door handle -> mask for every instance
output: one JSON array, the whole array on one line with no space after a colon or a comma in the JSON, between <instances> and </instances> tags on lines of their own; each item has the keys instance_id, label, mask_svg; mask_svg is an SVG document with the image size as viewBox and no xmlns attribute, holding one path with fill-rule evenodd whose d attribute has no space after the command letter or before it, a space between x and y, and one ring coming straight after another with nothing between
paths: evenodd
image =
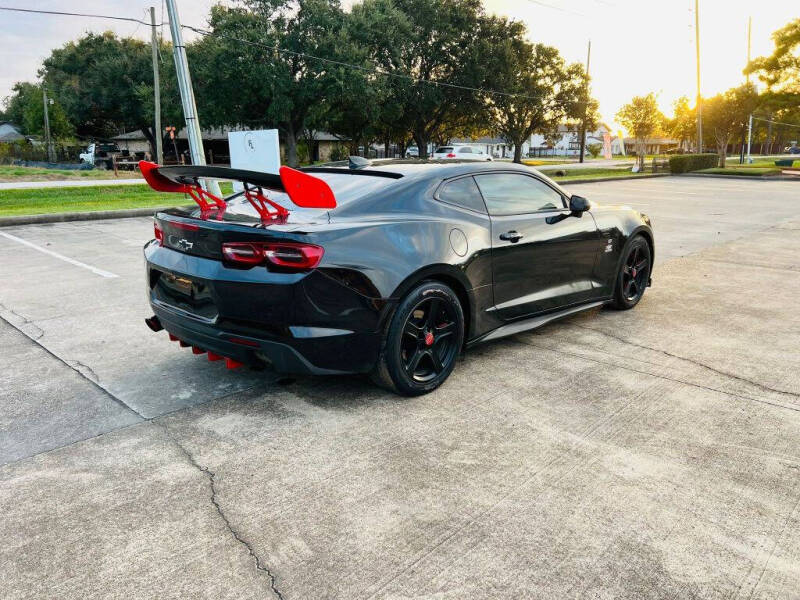
<instances>
[{"instance_id":1,"label":"door handle","mask_svg":"<svg viewBox=\"0 0 800 600\"><path fill-rule=\"evenodd\" d=\"M512 243L517 243L524 236L516 231L512 230L502 234L500 234L499 238L504 241L509 241Z\"/></svg>"}]
</instances>

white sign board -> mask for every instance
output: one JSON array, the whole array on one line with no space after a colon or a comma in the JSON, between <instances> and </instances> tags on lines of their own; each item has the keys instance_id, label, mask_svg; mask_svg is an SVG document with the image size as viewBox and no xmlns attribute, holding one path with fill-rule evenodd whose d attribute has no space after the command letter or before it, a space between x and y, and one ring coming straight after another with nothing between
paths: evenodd
<instances>
[{"instance_id":1,"label":"white sign board","mask_svg":"<svg viewBox=\"0 0 800 600\"><path fill-rule=\"evenodd\" d=\"M231 168L277 174L280 166L280 151L278 129L265 130L232 132L228 133ZM234 191L242 191L243 187L241 183L234 182Z\"/></svg>"}]
</instances>

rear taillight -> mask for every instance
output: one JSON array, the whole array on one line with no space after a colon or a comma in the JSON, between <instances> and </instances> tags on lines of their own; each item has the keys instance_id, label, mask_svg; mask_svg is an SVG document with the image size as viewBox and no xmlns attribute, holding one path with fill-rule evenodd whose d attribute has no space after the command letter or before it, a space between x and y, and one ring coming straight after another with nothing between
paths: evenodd
<instances>
[{"instance_id":1,"label":"rear taillight","mask_svg":"<svg viewBox=\"0 0 800 600\"><path fill-rule=\"evenodd\" d=\"M235 264L245 266L252 266L262 264L271 265L287 269L306 270L315 268L321 260L325 251L322 247L310 244L289 242L239 242L235 243L223 243L222 248L223 257L226 261Z\"/></svg>"},{"instance_id":2,"label":"rear taillight","mask_svg":"<svg viewBox=\"0 0 800 600\"><path fill-rule=\"evenodd\" d=\"M454 153L450 153L445 156L448 158L456 158L456 155Z\"/></svg>"},{"instance_id":3,"label":"rear taillight","mask_svg":"<svg viewBox=\"0 0 800 600\"><path fill-rule=\"evenodd\" d=\"M161 227L158 221L154 221L154 238L158 241L159 245L163 245L163 232Z\"/></svg>"}]
</instances>

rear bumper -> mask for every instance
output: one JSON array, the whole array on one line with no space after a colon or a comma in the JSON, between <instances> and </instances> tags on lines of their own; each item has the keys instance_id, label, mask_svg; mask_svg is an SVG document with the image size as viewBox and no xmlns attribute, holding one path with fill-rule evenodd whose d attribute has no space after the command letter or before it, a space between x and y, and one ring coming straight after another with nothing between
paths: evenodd
<instances>
[{"instance_id":1,"label":"rear bumper","mask_svg":"<svg viewBox=\"0 0 800 600\"><path fill-rule=\"evenodd\" d=\"M198 321L188 316L173 312L162 306L152 305L154 312L167 332L193 347L252 366L266 365L281 373L324 375L367 372L373 367L377 356L380 339L377 334L358 334L354 333L318 338L289 338L281 340L246 336Z\"/></svg>"},{"instance_id":2,"label":"rear bumper","mask_svg":"<svg viewBox=\"0 0 800 600\"><path fill-rule=\"evenodd\" d=\"M247 270L228 269L218 261L186 255L152 244L145 247L149 303L166 331L190 346L250 365L268 365L278 372L313 374L363 373L372 370L378 356L384 319L388 311L388 302L369 298L323 273L313 272L304 275L271 273L264 268ZM159 284L161 277L191 278L203 290L201 302L174 302Z\"/></svg>"}]
</instances>

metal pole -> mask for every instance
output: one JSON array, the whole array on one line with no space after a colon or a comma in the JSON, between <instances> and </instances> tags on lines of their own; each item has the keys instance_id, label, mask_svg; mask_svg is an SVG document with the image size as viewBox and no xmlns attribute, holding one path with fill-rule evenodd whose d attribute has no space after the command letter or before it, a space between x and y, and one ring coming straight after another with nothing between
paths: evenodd
<instances>
[{"instance_id":1,"label":"metal pole","mask_svg":"<svg viewBox=\"0 0 800 600\"><path fill-rule=\"evenodd\" d=\"M44 124L45 134L45 140L47 149L48 159L51 162L55 162L50 130L49 115L49 102L45 87L42 87L43 95Z\"/></svg>"},{"instance_id":2,"label":"metal pole","mask_svg":"<svg viewBox=\"0 0 800 600\"><path fill-rule=\"evenodd\" d=\"M194 165L206 165L201 132L199 123L183 37L179 17L175 0L166 0L166 5L169 17L176 69L176 74L183 106L191 158ZM220 196L221 194L218 183L214 180L209 180L206 184L207 190L214 195Z\"/></svg>"},{"instance_id":3,"label":"metal pole","mask_svg":"<svg viewBox=\"0 0 800 600\"><path fill-rule=\"evenodd\" d=\"M586 129L586 121L588 105L588 96L589 98L588 89L588 82L590 66L591 48L591 40L589 40L588 45L586 68L586 81L584 101L584 106L583 108L584 114L580 131L580 151L579 162L584 163L585 153Z\"/></svg>"},{"instance_id":4,"label":"metal pole","mask_svg":"<svg viewBox=\"0 0 800 600\"><path fill-rule=\"evenodd\" d=\"M160 78L158 61L159 55L159 47L157 27L154 7L150 7L150 12L152 32L151 44L152 48L153 75L154 83L154 134L156 146L156 160L157 164L163 164L163 159L161 115Z\"/></svg>"},{"instance_id":5,"label":"metal pole","mask_svg":"<svg viewBox=\"0 0 800 600\"><path fill-rule=\"evenodd\" d=\"M751 39L752 21L752 17L748 17L747 36L747 65L749 65L751 61ZM747 83L750 84L750 74L748 71L747 78Z\"/></svg>"},{"instance_id":6,"label":"metal pole","mask_svg":"<svg viewBox=\"0 0 800 600\"><path fill-rule=\"evenodd\" d=\"M702 111L701 84L700 55L700 31L699 8L699 0L695 0L696 49L696 61L697 93L697 143L698 153L703 153L703 134Z\"/></svg>"},{"instance_id":7,"label":"metal pole","mask_svg":"<svg viewBox=\"0 0 800 600\"><path fill-rule=\"evenodd\" d=\"M752 162L751 153L752 130L753 122L753 115L751 114L749 118L748 132L747 153L747 160L748 164Z\"/></svg>"}]
</instances>

